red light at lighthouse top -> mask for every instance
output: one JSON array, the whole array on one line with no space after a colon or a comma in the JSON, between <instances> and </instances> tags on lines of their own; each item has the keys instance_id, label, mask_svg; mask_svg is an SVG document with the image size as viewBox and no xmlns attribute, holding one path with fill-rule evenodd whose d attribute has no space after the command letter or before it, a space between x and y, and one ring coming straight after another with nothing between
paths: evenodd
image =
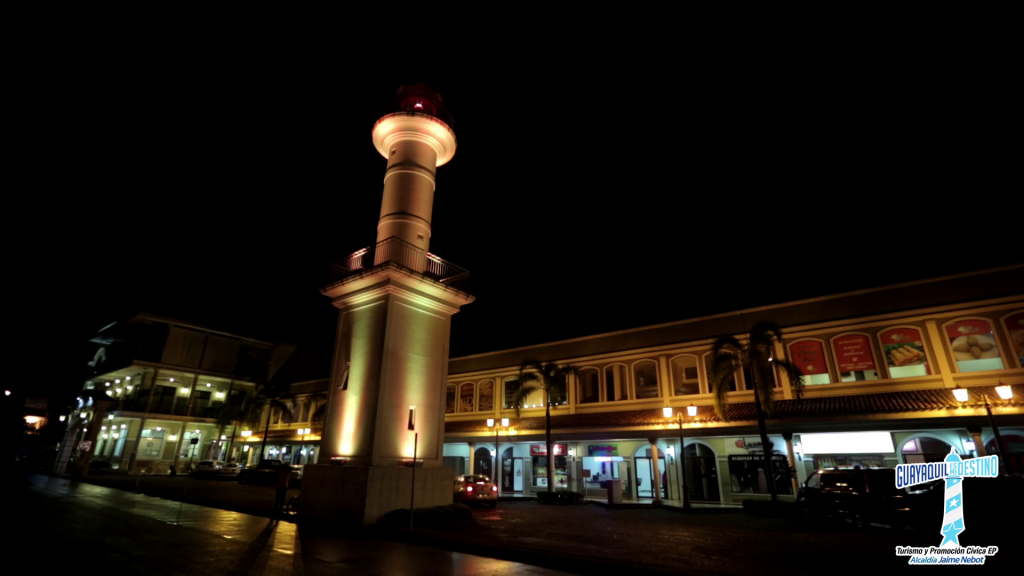
<instances>
[{"instance_id":1,"label":"red light at lighthouse top","mask_svg":"<svg viewBox=\"0 0 1024 576\"><path fill-rule=\"evenodd\" d=\"M442 96L424 83L416 83L400 87L395 96L385 107L382 114L384 116L398 112L403 112L428 115L446 124L450 129L454 127L452 117L444 105Z\"/></svg>"}]
</instances>

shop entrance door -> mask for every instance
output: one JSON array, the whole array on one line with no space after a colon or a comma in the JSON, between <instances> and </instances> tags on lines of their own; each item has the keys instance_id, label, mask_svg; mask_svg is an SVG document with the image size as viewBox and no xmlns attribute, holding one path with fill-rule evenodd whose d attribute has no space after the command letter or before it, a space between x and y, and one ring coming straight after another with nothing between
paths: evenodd
<instances>
[{"instance_id":1,"label":"shop entrance door","mask_svg":"<svg viewBox=\"0 0 1024 576\"><path fill-rule=\"evenodd\" d=\"M702 444L691 444L685 448L685 471L688 490L691 501L721 502L717 472L717 459L713 451Z\"/></svg>"},{"instance_id":2,"label":"shop entrance door","mask_svg":"<svg viewBox=\"0 0 1024 576\"><path fill-rule=\"evenodd\" d=\"M653 463L653 459L648 457L635 457L637 472L637 493L639 498L653 498L653 482L654 476ZM661 496L664 500L668 498L666 482L662 473L661 490ZM665 466L665 460L659 460L659 467Z\"/></svg>"},{"instance_id":3,"label":"shop entrance door","mask_svg":"<svg viewBox=\"0 0 1024 576\"><path fill-rule=\"evenodd\" d=\"M502 450L501 476L500 480L502 493L522 492L523 488L523 465L522 458L515 458L513 455L513 449L510 447Z\"/></svg>"}]
</instances>

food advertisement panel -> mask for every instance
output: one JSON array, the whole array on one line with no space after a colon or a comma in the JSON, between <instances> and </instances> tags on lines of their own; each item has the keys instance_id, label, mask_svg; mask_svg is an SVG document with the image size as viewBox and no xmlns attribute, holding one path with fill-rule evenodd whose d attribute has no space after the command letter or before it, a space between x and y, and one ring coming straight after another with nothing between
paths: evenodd
<instances>
[{"instance_id":1,"label":"food advertisement panel","mask_svg":"<svg viewBox=\"0 0 1024 576\"><path fill-rule=\"evenodd\" d=\"M804 340L790 345L791 362L805 375L827 374L828 372L823 343L815 340Z\"/></svg>"},{"instance_id":2,"label":"food advertisement panel","mask_svg":"<svg viewBox=\"0 0 1024 576\"><path fill-rule=\"evenodd\" d=\"M479 384L479 411L489 411L493 410L494 388L494 381L486 381Z\"/></svg>"},{"instance_id":3,"label":"food advertisement panel","mask_svg":"<svg viewBox=\"0 0 1024 576\"><path fill-rule=\"evenodd\" d=\"M547 456L547 449L546 445L530 445L530 456ZM567 445L563 444L554 444L554 456L563 456L567 454Z\"/></svg>"},{"instance_id":4,"label":"food advertisement panel","mask_svg":"<svg viewBox=\"0 0 1024 576\"><path fill-rule=\"evenodd\" d=\"M1017 358L1020 367L1024 367L1024 311L1020 311L1005 318L1004 321L1014 353Z\"/></svg>"},{"instance_id":5,"label":"food advertisement panel","mask_svg":"<svg viewBox=\"0 0 1024 576\"><path fill-rule=\"evenodd\" d=\"M903 328L893 328L879 333L883 351L888 366L893 367L916 366L920 365L925 367L927 375L932 373L928 364L921 330L914 328L907 327Z\"/></svg>"},{"instance_id":6,"label":"food advertisement panel","mask_svg":"<svg viewBox=\"0 0 1024 576\"><path fill-rule=\"evenodd\" d=\"M869 339L866 335L858 334L851 334L838 337L833 340L833 346L837 359L838 371L842 373L874 370L876 369L871 350Z\"/></svg>"},{"instance_id":7,"label":"food advertisement panel","mask_svg":"<svg viewBox=\"0 0 1024 576\"><path fill-rule=\"evenodd\" d=\"M957 361L967 361L991 358L1001 358L995 340L992 325L988 320L970 319L958 321L945 326L953 354Z\"/></svg>"}]
</instances>

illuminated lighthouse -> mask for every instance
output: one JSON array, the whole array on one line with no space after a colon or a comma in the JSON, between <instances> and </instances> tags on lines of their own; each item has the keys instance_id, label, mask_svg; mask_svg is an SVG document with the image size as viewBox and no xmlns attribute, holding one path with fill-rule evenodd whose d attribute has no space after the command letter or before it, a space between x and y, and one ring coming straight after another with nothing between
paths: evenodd
<instances>
[{"instance_id":1,"label":"illuminated lighthouse","mask_svg":"<svg viewBox=\"0 0 1024 576\"><path fill-rule=\"evenodd\" d=\"M952 448L944 460L947 464L947 474L945 479L944 512L941 531L943 538L939 547L960 547L958 537L964 530L964 522L962 488L963 478L949 473L954 470L954 466L962 461Z\"/></svg>"},{"instance_id":2,"label":"illuminated lighthouse","mask_svg":"<svg viewBox=\"0 0 1024 576\"><path fill-rule=\"evenodd\" d=\"M445 400L451 316L475 298L465 291L469 273L429 252L436 169L451 160L457 147L453 124L440 95L421 83L401 88L371 132L374 146L387 160L376 243L332 265L332 282L322 291L339 311L338 329L319 464L304 471L302 515L361 524L374 523L384 512L409 507L415 482L415 508L450 504L453 470L442 467Z\"/></svg>"}]
</instances>

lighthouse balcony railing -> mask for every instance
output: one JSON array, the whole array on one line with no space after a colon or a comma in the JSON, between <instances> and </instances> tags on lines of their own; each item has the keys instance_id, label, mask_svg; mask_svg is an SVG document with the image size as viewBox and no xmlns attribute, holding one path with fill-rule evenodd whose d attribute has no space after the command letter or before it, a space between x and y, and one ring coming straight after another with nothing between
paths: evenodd
<instances>
[{"instance_id":1,"label":"lighthouse balcony railing","mask_svg":"<svg viewBox=\"0 0 1024 576\"><path fill-rule=\"evenodd\" d=\"M357 251L345 258L331 265L330 283L333 284L380 266L395 264L403 268L421 275L426 278L460 291L468 292L469 272L464 269L398 238L392 237Z\"/></svg>"}]
</instances>

